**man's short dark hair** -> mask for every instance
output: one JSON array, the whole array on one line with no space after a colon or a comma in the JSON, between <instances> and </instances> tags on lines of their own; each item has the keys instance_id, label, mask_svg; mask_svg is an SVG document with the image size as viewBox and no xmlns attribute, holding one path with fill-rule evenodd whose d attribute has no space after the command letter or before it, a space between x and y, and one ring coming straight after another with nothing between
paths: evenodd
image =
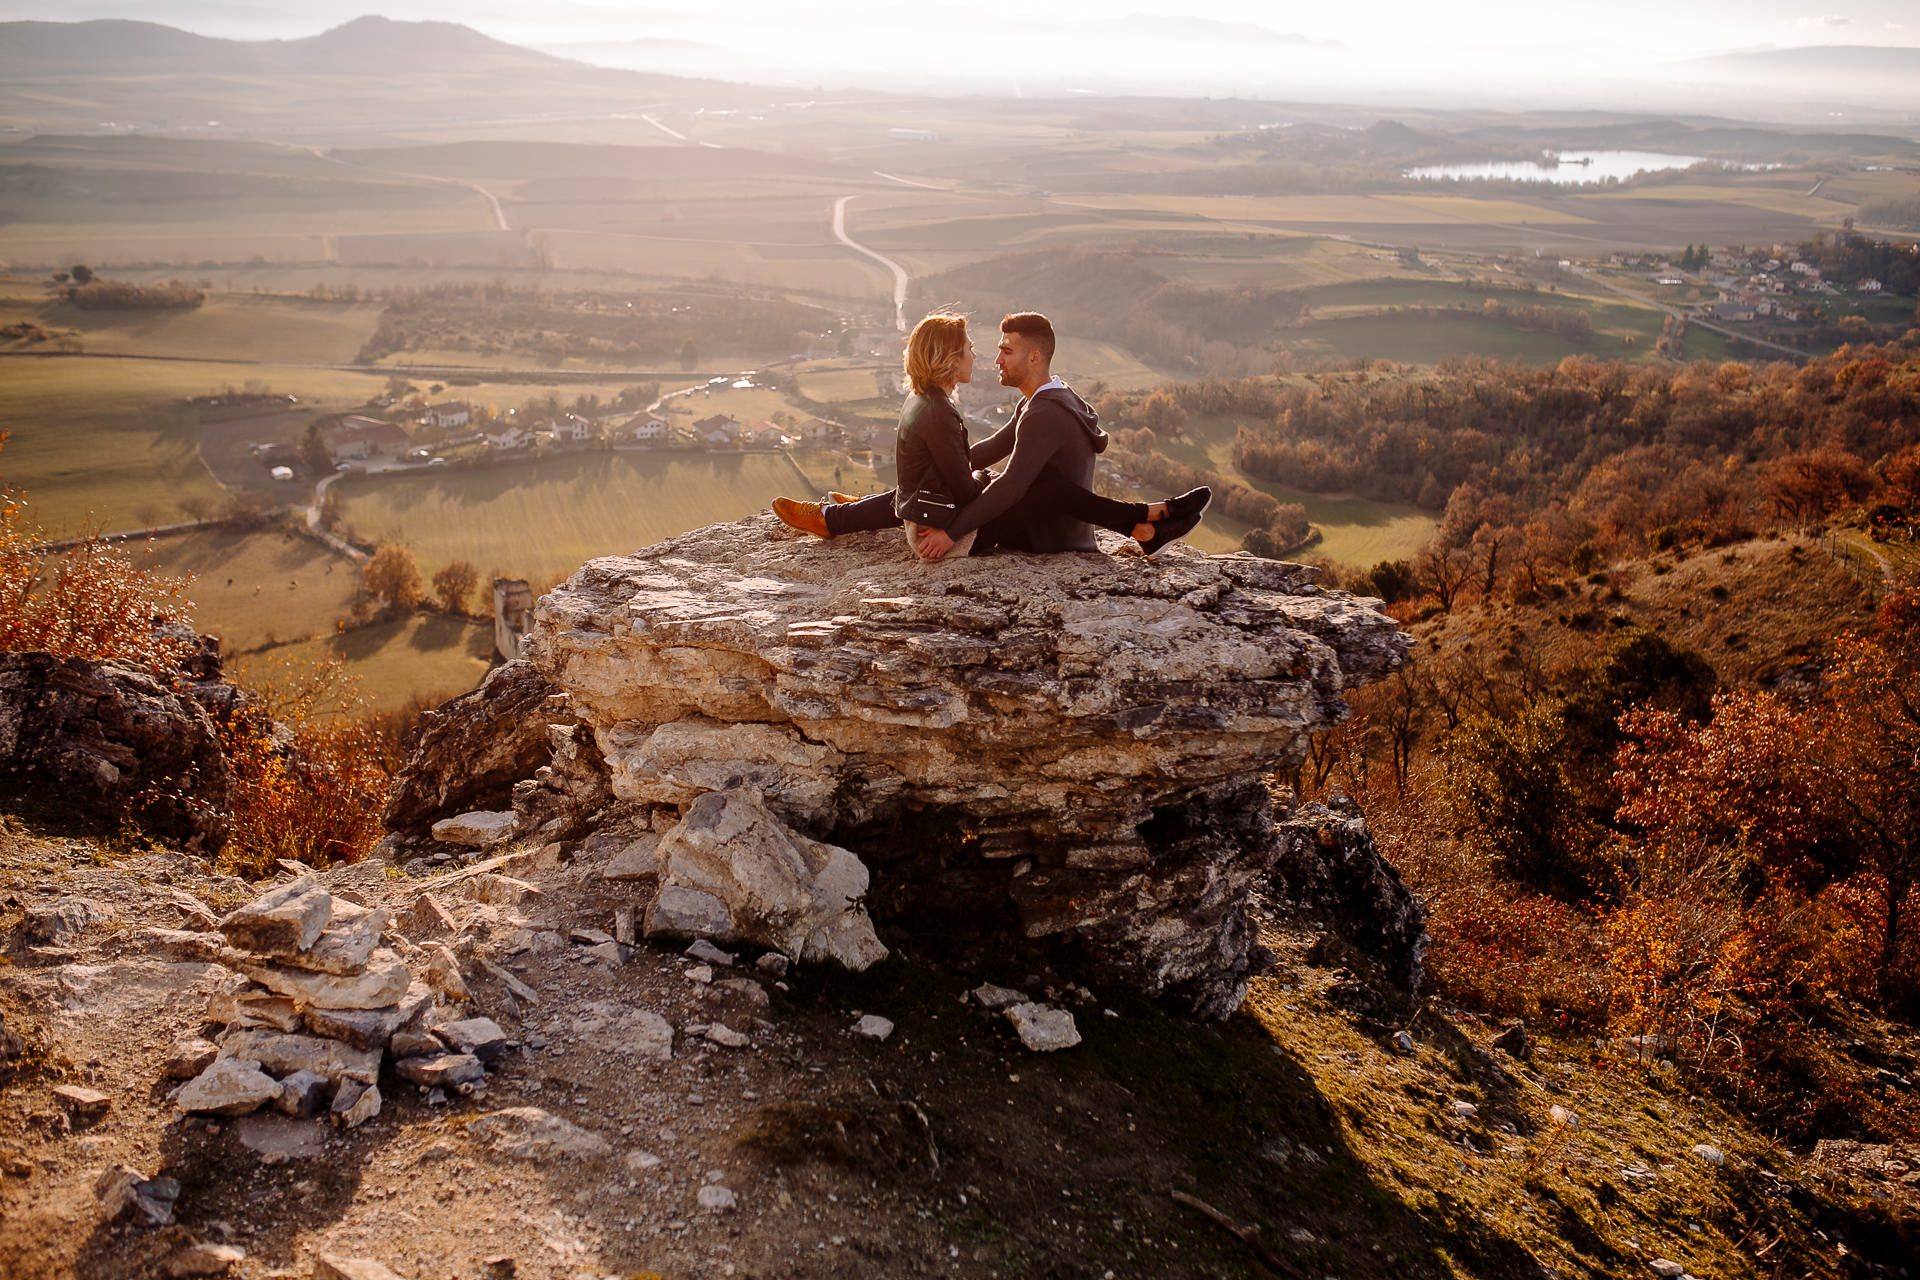
<instances>
[{"instance_id":1,"label":"man's short dark hair","mask_svg":"<svg viewBox=\"0 0 1920 1280\"><path fill-rule=\"evenodd\" d=\"M1005 315L999 327L1003 333L1023 335L1040 353L1050 365L1056 349L1056 337L1050 321L1042 314L1035 312L1022 312Z\"/></svg>"}]
</instances>

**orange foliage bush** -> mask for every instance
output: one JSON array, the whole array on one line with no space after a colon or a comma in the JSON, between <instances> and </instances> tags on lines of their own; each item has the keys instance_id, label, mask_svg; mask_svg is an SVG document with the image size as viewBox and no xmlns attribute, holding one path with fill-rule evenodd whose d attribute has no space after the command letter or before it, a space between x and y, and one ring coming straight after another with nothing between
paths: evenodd
<instances>
[{"instance_id":1,"label":"orange foliage bush","mask_svg":"<svg viewBox=\"0 0 1920 1280\"><path fill-rule=\"evenodd\" d=\"M349 677L337 659L325 659L310 669L281 671L260 682L255 704L232 717L221 729L233 779L233 826L221 863L229 870L244 875L265 875L281 857L319 868L364 857L382 835L379 816L391 783L392 757L371 717L362 714Z\"/></svg>"},{"instance_id":2,"label":"orange foliage bush","mask_svg":"<svg viewBox=\"0 0 1920 1280\"><path fill-rule=\"evenodd\" d=\"M182 637L157 634L152 624L158 618L179 618L191 613L187 581L140 568L122 548L92 536L64 553L53 550L27 523L24 508L16 496L0 491L0 651L44 650L60 656L97 660L114 659L157 671L172 671L192 645Z\"/></svg>"}]
</instances>

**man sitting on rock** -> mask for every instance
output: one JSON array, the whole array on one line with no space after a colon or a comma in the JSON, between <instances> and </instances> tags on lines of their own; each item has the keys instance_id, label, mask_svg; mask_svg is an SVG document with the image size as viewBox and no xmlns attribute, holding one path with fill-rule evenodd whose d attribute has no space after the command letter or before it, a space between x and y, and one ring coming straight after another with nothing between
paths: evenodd
<instances>
[{"instance_id":1,"label":"man sitting on rock","mask_svg":"<svg viewBox=\"0 0 1920 1280\"><path fill-rule=\"evenodd\" d=\"M1212 492L1204 486L1155 504L1127 504L1104 498L1092 492L1097 457L1109 444L1093 408L1050 371L1057 340L1049 320L1037 312L1021 312L1003 318L995 365L1002 386L1018 388L1023 397L1006 425L988 439L968 448L966 462L976 469L1006 461L998 475L976 470L975 479L986 483L977 496L965 501L949 528L919 527L917 549L923 559L940 560L973 532L972 555L998 547L1027 552L1099 551L1092 528L1081 516L1099 518L1106 527L1132 534L1149 555L1191 532L1199 524ZM823 537L899 525L893 493L852 500L836 495L834 507L776 498L773 513L791 527Z\"/></svg>"}]
</instances>

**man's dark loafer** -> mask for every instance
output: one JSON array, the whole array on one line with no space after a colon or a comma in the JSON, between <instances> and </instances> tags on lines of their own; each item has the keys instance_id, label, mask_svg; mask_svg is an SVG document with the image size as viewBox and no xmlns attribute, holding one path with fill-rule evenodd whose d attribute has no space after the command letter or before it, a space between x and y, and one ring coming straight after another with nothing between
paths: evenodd
<instances>
[{"instance_id":1,"label":"man's dark loafer","mask_svg":"<svg viewBox=\"0 0 1920 1280\"><path fill-rule=\"evenodd\" d=\"M1203 512L1196 512L1182 517L1173 517L1154 524L1154 536L1141 544L1144 552L1149 556L1190 533L1202 523Z\"/></svg>"}]
</instances>

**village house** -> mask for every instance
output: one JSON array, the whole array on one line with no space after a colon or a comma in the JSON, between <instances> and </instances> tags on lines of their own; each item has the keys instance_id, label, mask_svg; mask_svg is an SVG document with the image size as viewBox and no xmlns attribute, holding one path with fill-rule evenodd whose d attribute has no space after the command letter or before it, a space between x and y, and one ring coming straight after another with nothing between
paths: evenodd
<instances>
[{"instance_id":1,"label":"village house","mask_svg":"<svg viewBox=\"0 0 1920 1280\"><path fill-rule=\"evenodd\" d=\"M443 429L468 425L471 420L470 406L463 402L445 402L429 405L423 413L421 424L438 429Z\"/></svg>"},{"instance_id":2,"label":"village house","mask_svg":"<svg viewBox=\"0 0 1920 1280\"><path fill-rule=\"evenodd\" d=\"M1884 286L1880 280L1872 278L1859 280L1857 287L1863 293L1879 293Z\"/></svg>"},{"instance_id":3,"label":"village house","mask_svg":"<svg viewBox=\"0 0 1920 1280\"><path fill-rule=\"evenodd\" d=\"M628 437L638 442L657 442L665 440L668 435L668 425L665 420L655 417L637 416L626 425L625 432Z\"/></svg>"},{"instance_id":4,"label":"village house","mask_svg":"<svg viewBox=\"0 0 1920 1280\"><path fill-rule=\"evenodd\" d=\"M589 421L576 415L568 414L552 426L552 438L556 443L567 444L577 444L587 442L594 438L593 426Z\"/></svg>"},{"instance_id":5,"label":"village house","mask_svg":"<svg viewBox=\"0 0 1920 1280\"><path fill-rule=\"evenodd\" d=\"M534 443L534 435L531 430L518 424L511 424L485 433L485 438L489 447L496 450L514 450L528 448Z\"/></svg>"},{"instance_id":6,"label":"village house","mask_svg":"<svg viewBox=\"0 0 1920 1280\"><path fill-rule=\"evenodd\" d=\"M712 416L694 423L695 436L700 442L710 447L731 446L737 442L740 432L740 424L729 416L723 414Z\"/></svg>"},{"instance_id":7,"label":"village house","mask_svg":"<svg viewBox=\"0 0 1920 1280\"><path fill-rule=\"evenodd\" d=\"M410 442L408 435L397 425L361 415L348 415L321 430L321 438L334 462L339 463L397 454L405 450Z\"/></svg>"}]
</instances>

